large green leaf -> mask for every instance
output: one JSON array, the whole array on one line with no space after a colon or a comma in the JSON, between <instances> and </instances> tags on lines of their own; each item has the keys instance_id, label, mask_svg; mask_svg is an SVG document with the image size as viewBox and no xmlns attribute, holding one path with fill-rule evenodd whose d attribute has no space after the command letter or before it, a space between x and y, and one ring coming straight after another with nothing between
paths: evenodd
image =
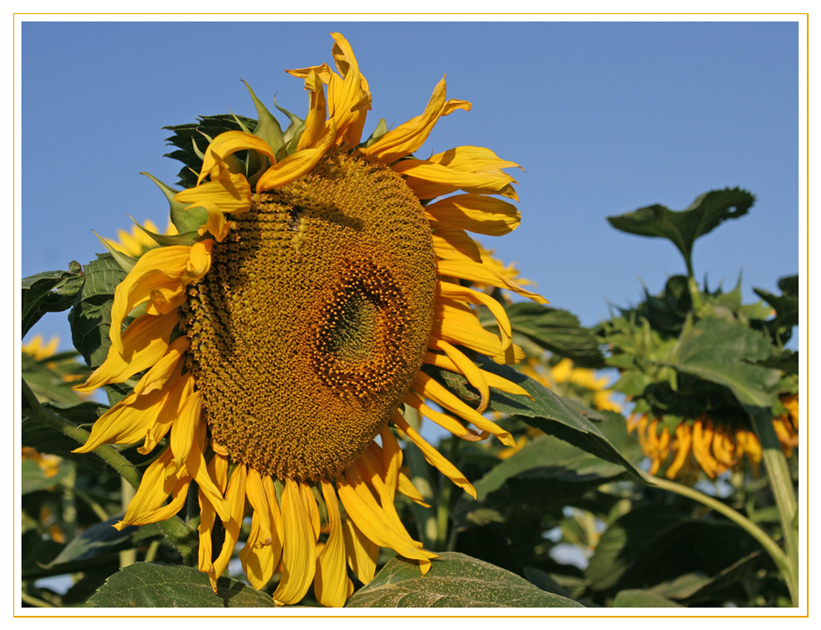
<instances>
[{"instance_id":1,"label":"large green leaf","mask_svg":"<svg viewBox=\"0 0 821 630\"><path fill-rule=\"evenodd\" d=\"M347 607L538 607L582 607L578 602L540 589L521 577L495 566L459 553L443 552L438 560L433 560L431 570L423 577L417 564L397 557L388 562L372 581L353 595L348 602Z\"/></svg>"},{"instance_id":2,"label":"large green leaf","mask_svg":"<svg viewBox=\"0 0 821 630\"><path fill-rule=\"evenodd\" d=\"M669 505L649 505L634 508L611 524L601 537L585 573L594 591L620 590L638 588L646 589L688 573L696 572L714 576L758 547L755 541L736 525L726 521L707 518L695 519Z\"/></svg>"},{"instance_id":3,"label":"large green leaf","mask_svg":"<svg viewBox=\"0 0 821 630\"><path fill-rule=\"evenodd\" d=\"M83 283L83 275L79 264L73 261L69 265L69 271L59 271L43 272L22 279L22 301L21 305L22 323L22 336L26 335L31 328L45 313L62 311L70 307L73 303L76 295Z\"/></svg>"},{"instance_id":4,"label":"large green leaf","mask_svg":"<svg viewBox=\"0 0 821 630\"><path fill-rule=\"evenodd\" d=\"M126 274L110 254L98 254L98 258L84 266L85 281L69 315L69 320L72 330L72 338L75 348L80 352L91 367L98 367L105 359L110 345L109 332L111 318L110 314L116 287L124 278Z\"/></svg>"},{"instance_id":5,"label":"large green leaf","mask_svg":"<svg viewBox=\"0 0 821 630\"><path fill-rule=\"evenodd\" d=\"M689 276L692 276L692 252L694 243L699 237L708 233L726 220L737 218L745 215L754 202L754 195L738 188L732 189L714 190L701 195L684 211L673 211L662 205L658 204L640 208L632 212L607 218L615 228L625 232L642 236L667 238L676 246L685 258Z\"/></svg>"},{"instance_id":6,"label":"large green leaf","mask_svg":"<svg viewBox=\"0 0 821 630\"><path fill-rule=\"evenodd\" d=\"M474 485L479 501L503 487L506 481L517 476L525 476L529 480L549 481L558 486L569 484L579 484L579 486L599 485L626 473L623 467L595 456L555 437L546 435L537 437L512 456L502 461Z\"/></svg>"},{"instance_id":7,"label":"large green leaf","mask_svg":"<svg viewBox=\"0 0 821 630\"><path fill-rule=\"evenodd\" d=\"M593 421L584 415L574 403L558 396L534 380L507 366L501 365L481 356L477 360L481 367L519 385L533 397L509 394L494 390L491 399L491 409L522 421L598 457L623 467L637 478L641 478L633 466L613 445L602 433ZM459 380L452 373L448 378L449 385L458 387ZM464 386L458 393L467 397L473 395Z\"/></svg>"},{"instance_id":8,"label":"large green leaf","mask_svg":"<svg viewBox=\"0 0 821 630\"><path fill-rule=\"evenodd\" d=\"M108 578L105 583L89 600L89 604L96 607L158 608L169 607L190 607L207 608L230 607L275 607L271 597L235 580L220 577L216 595L212 590L207 575L191 567L166 565L154 563L138 563L129 566Z\"/></svg>"},{"instance_id":9,"label":"large green leaf","mask_svg":"<svg viewBox=\"0 0 821 630\"><path fill-rule=\"evenodd\" d=\"M772 350L768 339L763 335L736 321L714 318L699 320L681 339L674 365L677 370L729 388L741 404L769 408L776 402L780 377L779 372L753 363L769 358Z\"/></svg>"},{"instance_id":10,"label":"large green leaf","mask_svg":"<svg viewBox=\"0 0 821 630\"><path fill-rule=\"evenodd\" d=\"M578 318L568 311L556 309L530 302L518 302L507 307L506 309L513 331L525 336L538 345L554 354L570 358L577 367L596 368L604 367L604 359L595 336L591 330L580 325Z\"/></svg>"}]
</instances>

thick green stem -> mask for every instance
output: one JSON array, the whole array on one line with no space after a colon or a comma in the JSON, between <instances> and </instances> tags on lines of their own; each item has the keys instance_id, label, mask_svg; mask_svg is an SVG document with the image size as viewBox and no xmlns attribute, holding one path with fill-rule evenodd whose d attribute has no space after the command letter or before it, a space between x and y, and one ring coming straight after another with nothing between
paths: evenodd
<instances>
[{"instance_id":1,"label":"thick green stem","mask_svg":"<svg viewBox=\"0 0 821 630\"><path fill-rule=\"evenodd\" d=\"M675 482L641 473L645 481L649 485L678 494L700 503L721 514L741 527L759 543L773 560L777 568L784 578L790 591L793 603L797 603L795 587L796 583L793 579L790 562L786 554L770 536L754 523L737 511L716 499L687 486Z\"/></svg>"},{"instance_id":2,"label":"thick green stem","mask_svg":"<svg viewBox=\"0 0 821 630\"><path fill-rule=\"evenodd\" d=\"M777 436L774 429L771 415L766 409L750 409L749 413L754 429L762 448L762 458L766 467L771 489L773 493L778 511L788 559L790 563L789 581L793 604L797 606L798 561L797 501L788 465Z\"/></svg>"}]
</instances>

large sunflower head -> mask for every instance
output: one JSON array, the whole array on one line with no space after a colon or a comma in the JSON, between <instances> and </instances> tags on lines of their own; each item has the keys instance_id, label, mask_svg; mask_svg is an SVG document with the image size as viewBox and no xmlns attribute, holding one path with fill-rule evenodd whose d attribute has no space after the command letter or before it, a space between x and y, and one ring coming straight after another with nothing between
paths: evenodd
<instances>
[{"instance_id":1,"label":"large sunflower head","mask_svg":"<svg viewBox=\"0 0 821 630\"><path fill-rule=\"evenodd\" d=\"M380 546L417 561L424 573L435 556L407 533L394 506L396 491L422 503L422 497L401 470L403 454L398 438L413 442L442 473L475 497L470 482L405 420L402 409L412 408L459 437L473 441L492 435L512 446L511 434L483 416L492 388L525 395L520 387L479 368L470 357L475 352L507 364L522 358L503 309L492 297L465 284L492 285L544 302L484 262L468 232L502 235L519 224L513 178L502 169L518 166L481 147L460 146L424 159L412 158L440 117L471 108L468 102L447 98L444 78L436 87L422 114L388 132L382 125L363 143L362 134L372 97L349 43L333 33L335 71L325 64L287 72L302 79L311 99L307 116L287 134L252 93L260 121L208 138L194 186L168 194L179 235L162 238L138 258L114 294L108 357L81 388L123 382L141 373L132 392L97 421L81 453L106 443L139 444L139 453L157 452L118 528L156 522L174 515L184 503L192 481L196 481L201 515L199 565L215 585L234 552L247 511L252 525L239 557L251 584L259 589L279 573L274 599L283 605L299 602L311 587L322 605L342 606L353 589L347 568L364 584L373 577ZM428 374L425 364L461 373L481 395L477 408L469 406ZM473 308L484 305L497 318L499 336L483 328ZM224 542L215 550L211 537L219 521L225 529Z\"/></svg>"}]
</instances>

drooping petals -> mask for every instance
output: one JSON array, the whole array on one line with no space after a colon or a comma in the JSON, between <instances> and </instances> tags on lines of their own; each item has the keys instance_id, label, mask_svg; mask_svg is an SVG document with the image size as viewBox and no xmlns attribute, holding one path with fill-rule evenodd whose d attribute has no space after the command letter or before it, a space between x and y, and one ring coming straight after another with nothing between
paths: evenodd
<instances>
[{"instance_id":1,"label":"drooping petals","mask_svg":"<svg viewBox=\"0 0 821 630\"><path fill-rule=\"evenodd\" d=\"M283 572L281 581L273 595L273 600L282 605L296 604L304 597L313 580L316 569L315 540L310 511L303 498L299 482L286 478L282 498L282 506L284 548L281 562Z\"/></svg>"},{"instance_id":2,"label":"drooping petals","mask_svg":"<svg viewBox=\"0 0 821 630\"><path fill-rule=\"evenodd\" d=\"M217 589L217 580L227 567L239 538L245 508L247 468L245 464L238 464L232 474L225 495L228 508L228 518L222 519L225 530L225 537L220 553L209 572L209 579L215 593Z\"/></svg>"},{"instance_id":3,"label":"drooping petals","mask_svg":"<svg viewBox=\"0 0 821 630\"><path fill-rule=\"evenodd\" d=\"M345 552L348 565L361 583L368 584L375 575L376 563L379 553L379 546L362 533L352 520L348 518L343 523L343 532L345 540Z\"/></svg>"},{"instance_id":4,"label":"drooping petals","mask_svg":"<svg viewBox=\"0 0 821 630\"><path fill-rule=\"evenodd\" d=\"M253 510L251 530L244 546L240 553L240 559L244 570L254 588L261 589L271 578L275 569L272 542L273 538L270 515L271 511L269 507L261 476L255 469L249 467L246 479L246 492L248 500Z\"/></svg>"},{"instance_id":5,"label":"drooping petals","mask_svg":"<svg viewBox=\"0 0 821 630\"><path fill-rule=\"evenodd\" d=\"M113 343L109 348L107 357L103 364L95 370L83 384L73 388L81 392L92 391L105 384L123 382L135 374L152 366L162 359L168 351L170 337L180 318L179 312L172 312L162 316L143 315L134 320L119 340L124 351L121 353ZM125 359L123 353L129 358Z\"/></svg>"},{"instance_id":6,"label":"drooping petals","mask_svg":"<svg viewBox=\"0 0 821 630\"><path fill-rule=\"evenodd\" d=\"M346 573L345 538L336 493L331 483L323 480L321 483L322 493L328 516L329 535L322 550L317 557L316 573L314 583L314 591L320 604L327 606L342 607L353 588L352 584Z\"/></svg>"},{"instance_id":7,"label":"drooping petals","mask_svg":"<svg viewBox=\"0 0 821 630\"><path fill-rule=\"evenodd\" d=\"M446 354L444 355L428 352L425 357L424 362L454 372L461 373L480 394L480 401L476 409L480 413L485 411L489 403L490 395L489 387L481 371L472 360L454 346L440 339L439 344Z\"/></svg>"}]
</instances>

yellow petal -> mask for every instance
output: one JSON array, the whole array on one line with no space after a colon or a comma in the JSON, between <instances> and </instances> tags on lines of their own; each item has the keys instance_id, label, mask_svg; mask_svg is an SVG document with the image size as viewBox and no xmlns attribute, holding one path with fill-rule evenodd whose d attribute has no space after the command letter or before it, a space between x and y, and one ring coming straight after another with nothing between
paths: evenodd
<instances>
[{"instance_id":1,"label":"yellow petal","mask_svg":"<svg viewBox=\"0 0 821 630\"><path fill-rule=\"evenodd\" d=\"M116 526L118 530L130 525L140 525L152 523L168 518L177 512L182 507L187 493L182 491L184 486L186 491L191 478L182 471L168 472L173 458L169 448L147 468L142 477L139 488L130 503L122 520ZM171 502L165 509L160 508L172 492L176 492Z\"/></svg>"},{"instance_id":2,"label":"yellow petal","mask_svg":"<svg viewBox=\"0 0 821 630\"><path fill-rule=\"evenodd\" d=\"M484 265L465 260L441 260L437 262L438 273L442 276L448 276L497 287L512 291L541 304L547 304L547 300L538 294L524 289L516 283Z\"/></svg>"},{"instance_id":3,"label":"yellow petal","mask_svg":"<svg viewBox=\"0 0 821 630\"><path fill-rule=\"evenodd\" d=\"M355 467L349 467L345 473L345 479L337 478L337 490L349 519L352 519L362 533L378 546L391 548L404 557L429 563L429 559L437 556L420 548L420 544L411 539L408 533L404 529L398 530L394 528L382 509L372 496L371 492Z\"/></svg>"},{"instance_id":4,"label":"yellow petal","mask_svg":"<svg viewBox=\"0 0 821 630\"><path fill-rule=\"evenodd\" d=\"M315 541L310 512L303 500L298 482L291 479L286 479L282 499L283 532L284 546L281 564L283 569L282 578L273 596L274 601L282 605L289 605L297 603L304 597L313 580L316 568Z\"/></svg>"},{"instance_id":5,"label":"yellow petal","mask_svg":"<svg viewBox=\"0 0 821 630\"><path fill-rule=\"evenodd\" d=\"M379 546L366 537L359 529L350 518L344 521L345 552L348 564L361 583L368 584L375 575L376 563L379 553Z\"/></svg>"},{"instance_id":6,"label":"yellow petal","mask_svg":"<svg viewBox=\"0 0 821 630\"><path fill-rule=\"evenodd\" d=\"M226 569L238 540L244 515L246 494L245 490L247 469L245 464L239 464L235 469L228 484L225 497L229 510L229 518L224 520L225 537L220 554L213 564L209 577L212 587L216 591L217 580Z\"/></svg>"},{"instance_id":7,"label":"yellow petal","mask_svg":"<svg viewBox=\"0 0 821 630\"><path fill-rule=\"evenodd\" d=\"M456 419L448 415L435 410L426 405L420 397L413 391L410 391L405 395L404 403L416 409L425 417L431 420L454 435L463 439L470 441L478 441L486 438L490 434L486 432L477 433L470 429L465 427Z\"/></svg>"},{"instance_id":8,"label":"yellow petal","mask_svg":"<svg viewBox=\"0 0 821 630\"><path fill-rule=\"evenodd\" d=\"M212 563L212 533L216 518L216 514L211 504L209 496L200 489L197 496L200 509L200 523L198 527L199 538L198 565L199 570L210 575L214 575ZM227 485L228 462L226 457L216 454L209 463L207 469L208 474L218 488L220 492L224 492ZM211 581L214 588L216 585L216 576Z\"/></svg>"},{"instance_id":9,"label":"yellow petal","mask_svg":"<svg viewBox=\"0 0 821 630\"><path fill-rule=\"evenodd\" d=\"M159 247L148 251L140 258L126 277L116 288L111 313L110 337L113 345L125 358L129 359L123 346L121 326L126 316L137 306L151 300L152 292L159 291L163 294L166 308L170 305L180 306L186 299L185 288L188 283L198 280L207 272L213 241L207 241L190 246L173 246Z\"/></svg>"},{"instance_id":10,"label":"yellow petal","mask_svg":"<svg viewBox=\"0 0 821 630\"><path fill-rule=\"evenodd\" d=\"M197 181L198 186L207 175L211 175L211 179L216 179L226 172L229 167L225 160L228 156L242 150L252 150L268 157L272 164L275 162L275 157L271 149L265 141L258 137L248 133L232 130L218 135L209 145L206 150L201 171Z\"/></svg>"},{"instance_id":11,"label":"yellow petal","mask_svg":"<svg viewBox=\"0 0 821 630\"><path fill-rule=\"evenodd\" d=\"M75 390L83 392L91 391L105 384L122 382L139 372L151 367L163 358L168 351L170 335L180 319L179 312L173 312L166 315L155 316L146 314L139 317L132 322L119 340L127 358L126 360L113 343L109 349L105 362L92 373L84 384L74 387Z\"/></svg>"},{"instance_id":12,"label":"yellow petal","mask_svg":"<svg viewBox=\"0 0 821 630\"><path fill-rule=\"evenodd\" d=\"M371 146L362 150L365 154L374 157L385 164L390 164L401 158L411 154L422 146L440 117L448 114L457 109L470 110L470 104L465 101L446 101L446 86L444 76L435 88L423 113L385 134Z\"/></svg>"},{"instance_id":13,"label":"yellow petal","mask_svg":"<svg viewBox=\"0 0 821 630\"><path fill-rule=\"evenodd\" d=\"M486 294L464 286L444 281L440 281L439 286L439 295L444 298L465 302L486 307L494 317L500 330L503 351L512 343L512 327L506 312L502 305L492 297Z\"/></svg>"},{"instance_id":14,"label":"yellow petal","mask_svg":"<svg viewBox=\"0 0 821 630\"><path fill-rule=\"evenodd\" d=\"M432 446L428 443L409 425L399 413L394 413L392 419L397 425L422 452L426 460L452 481L475 499L477 498L476 490L463 474L449 461L444 457Z\"/></svg>"},{"instance_id":15,"label":"yellow petal","mask_svg":"<svg viewBox=\"0 0 821 630\"><path fill-rule=\"evenodd\" d=\"M321 484L323 496L328 516L329 532L328 538L317 559L316 572L314 583L314 592L320 604L324 606L339 607L344 606L348 593L350 580L347 575L345 564L345 541L336 493L331 483L323 480Z\"/></svg>"},{"instance_id":16,"label":"yellow petal","mask_svg":"<svg viewBox=\"0 0 821 630\"><path fill-rule=\"evenodd\" d=\"M455 347L443 340L439 340L439 345L446 354L442 355L429 352L425 355L424 362L463 375L468 381L480 394L480 400L476 410L481 413L486 410L490 397L489 387L481 370L465 355Z\"/></svg>"},{"instance_id":17,"label":"yellow petal","mask_svg":"<svg viewBox=\"0 0 821 630\"><path fill-rule=\"evenodd\" d=\"M431 234L435 253L437 257L445 259L458 259L465 258L480 263L482 262L481 254L475 241L462 229L451 226L446 226L431 219L430 223L432 230Z\"/></svg>"},{"instance_id":18,"label":"yellow petal","mask_svg":"<svg viewBox=\"0 0 821 630\"><path fill-rule=\"evenodd\" d=\"M253 509L251 529L245 545L240 553L241 564L249 580L254 588L261 589L271 578L275 570L270 518L270 511L260 475L255 469L249 467L246 479L246 491L248 500Z\"/></svg>"},{"instance_id":19,"label":"yellow petal","mask_svg":"<svg viewBox=\"0 0 821 630\"><path fill-rule=\"evenodd\" d=\"M150 427L154 424L156 415L167 397L167 391L156 391L142 397L132 393L121 401L96 420L92 428L90 436L84 445L71 452L86 453L91 451L103 444L131 444L143 439Z\"/></svg>"},{"instance_id":20,"label":"yellow petal","mask_svg":"<svg viewBox=\"0 0 821 630\"><path fill-rule=\"evenodd\" d=\"M508 446L514 446L515 442L510 433L484 417L474 410L439 383L423 372L418 372L413 381L413 389L418 393L475 425L480 430L487 431L497 437L500 441Z\"/></svg>"},{"instance_id":21,"label":"yellow petal","mask_svg":"<svg viewBox=\"0 0 821 630\"><path fill-rule=\"evenodd\" d=\"M327 116L327 109L323 84L319 76L316 71L311 70L305 80L305 89L311 92L310 106L309 112L305 120L305 128L299 140L297 147L297 151L301 151L315 146L320 139L325 128L325 123Z\"/></svg>"},{"instance_id":22,"label":"yellow petal","mask_svg":"<svg viewBox=\"0 0 821 630\"><path fill-rule=\"evenodd\" d=\"M334 120L335 124L334 135L340 134L339 138L344 138L349 146L355 146L360 143L362 130L366 119L367 110L371 109L371 98L367 82L360 72L356 58L350 45L340 33L330 33L335 41L332 51L341 79L336 75L332 74L329 82L329 100L332 104L330 115Z\"/></svg>"},{"instance_id":23,"label":"yellow petal","mask_svg":"<svg viewBox=\"0 0 821 630\"><path fill-rule=\"evenodd\" d=\"M497 198L479 194L460 194L443 199L427 206L424 211L430 218L476 233L494 236L499 236L509 233L518 227L520 223L520 214L516 206Z\"/></svg>"},{"instance_id":24,"label":"yellow petal","mask_svg":"<svg viewBox=\"0 0 821 630\"><path fill-rule=\"evenodd\" d=\"M429 162L442 165L454 170L470 173L501 173L503 168L521 168L518 164L498 158L493 151L485 147L469 146L459 146L441 153L436 154L428 158ZM516 182L511 177L509 181Z\"/></svg>"},{"instance_id":25,"label":"yellow petal","mask_svg":"<svg viewBox=\"0 0 821 630\"><path fill-rule=\"evenodd\" d=\"M261 176L257 183L257 192L278 188L284 186L309 172L319 161L331 146L336 134L335 121L327 121L324 134L315 147L296 152L270 168Z\"/></svg>"},{"instance_id":26,"label":"yellow petal","mask_svg":"<svg viewBox=\"0 0 821 630\"><path fill-rule=\"evenodd\" d=\"M408 176L406 183L420 199L433 198L419 192L425 190L424 184L435 184L444 186L441 193L437 188L438 195L460 189L467 189L484 192L501 194L515 180L507 174L500 172L483 172L477 173L460 171L441 164L415 159L407 159L399 162L391 167L398 174Z\"/></svg>"}]
</instances>

